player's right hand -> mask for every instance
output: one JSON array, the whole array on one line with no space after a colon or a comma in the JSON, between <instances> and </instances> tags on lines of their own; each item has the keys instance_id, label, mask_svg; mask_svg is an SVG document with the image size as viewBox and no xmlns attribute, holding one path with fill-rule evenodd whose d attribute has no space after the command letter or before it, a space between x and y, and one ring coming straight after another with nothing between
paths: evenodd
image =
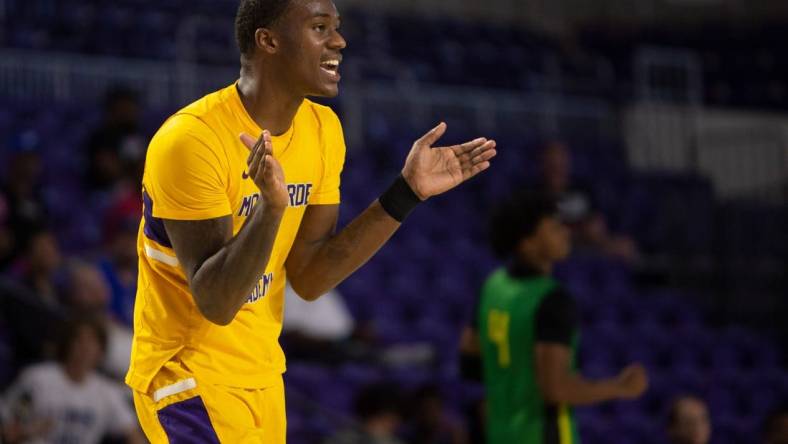
<instances>
[{"instance_id":1,"label":"player's right hand","mask_svg":"<svg viewBox=\"0 0 788 444\"><path fill-rule=\"evenodd\" d=\"M628 399L638 398L648 388L648 377L645 368L640 364L631 364L623 369L619 374L617 378L621 398Z\"/></svg>"},{"instance_id":2,"label":"player's right hand","mask_svg":"<svg viewBox=\"0 0 788 444\"><path fill-rule=\"evenodd\" d=\"M289 201L289 196L283 170L280 164L273 156L273 149L271 135L266 129L257 141L246 133L240 134L240 140L250 151L247 161L248 173L260 190L262 199L267 207L282 209L287 208Z\"/></svg>"}]
</instances>

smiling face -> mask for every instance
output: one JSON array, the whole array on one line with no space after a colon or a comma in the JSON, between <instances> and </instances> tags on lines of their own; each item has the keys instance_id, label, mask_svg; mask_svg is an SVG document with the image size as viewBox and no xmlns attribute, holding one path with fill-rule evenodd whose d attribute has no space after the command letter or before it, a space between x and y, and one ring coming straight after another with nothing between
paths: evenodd
<instances>
[{"instance_id":1,"label":"smiling face","mask_svg":"<svg viewBox=\"0 0 788 444\"><path fill-rule=\"evenodd\" d=\"M346 42L339 32L340 16L333 2L329 0L293 0L284 15L273 28L278 43L276 52L280 63L277 64L292 87L306 96L335 97L338 93L338 85L340 80L339 67L342 60L341 52L346 46Z\"/></svg>"}]
</instances>

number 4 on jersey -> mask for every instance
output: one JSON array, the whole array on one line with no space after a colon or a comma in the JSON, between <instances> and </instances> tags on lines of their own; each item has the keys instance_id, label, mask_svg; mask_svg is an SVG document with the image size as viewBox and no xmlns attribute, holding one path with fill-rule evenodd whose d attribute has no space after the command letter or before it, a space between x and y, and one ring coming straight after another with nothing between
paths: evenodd
<instances>
[{"instance_id":1,"label":"number 4 on jersey","mask_svg":"<svg viewBox=\"0 0 788 444\"><path fill-rule=\"evenodd\" d=\"M488 333L489 339L498 347L498 363L500 367L505 368L509 367L510 363L509 336L509 326L510 316L508 312L493 309L489 311L488 326Z\"/></svg>"}]
</instances>

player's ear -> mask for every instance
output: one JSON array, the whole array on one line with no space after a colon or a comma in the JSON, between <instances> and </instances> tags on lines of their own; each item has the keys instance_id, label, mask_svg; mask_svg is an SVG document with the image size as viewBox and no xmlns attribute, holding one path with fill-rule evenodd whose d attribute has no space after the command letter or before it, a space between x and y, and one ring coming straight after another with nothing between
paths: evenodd
<instances>
[{"instance_id":1,"label":"player's ear","mask_svg":"<svg viewBox=\"0 0 788 444\"><path fill-rule=\"evenodd\" d=\"M255 43L257 48L269 54L272 54L276 52L278 48L278 42L274 34L270 29L264 28L258 28L255 33Z\"/></svg>"}]
</instances>

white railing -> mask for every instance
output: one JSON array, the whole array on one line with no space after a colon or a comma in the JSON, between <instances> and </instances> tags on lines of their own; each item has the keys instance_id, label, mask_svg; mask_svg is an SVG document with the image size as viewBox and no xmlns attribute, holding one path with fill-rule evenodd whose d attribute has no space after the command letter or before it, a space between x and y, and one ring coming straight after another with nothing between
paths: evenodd
<instances>
[{"instance_id":1,"label":"white railing","mask_svg":"<svg viewBox=\"0 0 788 444\"><path fill-rule=\"evenodd\" d=\"M196 66L166 62L105 57L98 57L60 53L48 53L14 50L0 50L0 95L28 102L97 102L108 87L114 84L124 84L140 92L145 103L150 106L161 107L187 103L204 93L228 83L237 75L237 69Z\"/></svg>"},{"instance_id":2,"label":"white railing","mask_svg":"<svg viewBox=\"0 0 788 444\"><path fill-rule=\"evenodd\" d=\"M781 120L743 113L741 117L717 118L718 113L700 107L698 91L680 89L694 82L684 80L665 82L667 94L656 89L640 88L644 99L623 115L623 123L612 105L601 100L562 96L423 84L410 80L381 85L354 79L352 61L345 65L349 74L343 84L339 104L345 115L345 128L349 146L361 147L368 118L377 112L392 109L404 110L397 116L415 127L425 127L432 118L456 114L471 118L476 130L495 135L501 129L517 129L544 134L575 134L578 128L588 135L617 137L625 131L631 166L639 169L693 171L711 178L722 198L753 198L779 203L785 198L781 183L788 179L788 125ZM209 92L231 83L239 74L236 66L221 67L198 65L186 59L175 62L125 59L56 53L37 53L28 51L0 50L0 97L42 104L58 102L99 103L107 87L121 83L139 91L146 105L154 108L174 110ZM730 122L722 126L716 122Z\"/></svg>"},{"instance_id":3,"label":"white railing","mask_svg":"<svg viewBox=\"0 0 788 444\"><path fill-rule=\"evenodd\" d=\"M788 180L788 117L744 111L735 112L705 107L702 104L704 93L701 61L693 51L659 48L648 48L640 51L634 62L636 101L624 114L624 130L631 167L647 170L665 170L694 172L707 177L711 180L719 197L723 199L747 199L782 204L786 198L784 185Z\"/></svg>"},{"instance_id":4,"label":"white railing","mask_svg":"<svg viewBox=\"0 0 788 444\"><path fill-rule=\"evenodd\" d=\"M79 55L8 50L0 50L0 96L34 103L63 102L98 103L108 86L122 84L139 91L145 104L150 107L175 109L209 92L231 83L239 75L237 66L218 67L197 65L185 60L175 62L125 59ZM421 126L425 125L423 117L434 115L436 110L455 110L465 115L473 115L479 128L492 131L500 127L511 126L513 120L522 120L529 130L551 133L559 133L567 122L581 120L588 131L609 134L617 130L615 114L608 104L594 99L568 98L550 94L524 94L520 92L428 85L415 82L400 82L394 85L373 85L354 80L352 75L343 83L340 104L346 114L346 133L351 146L362 140L365 121L370 111L393 105L410 111L402 117ZM354 71L350 62L347 71Z\"/></svg>"},{"instance_id":5,"label":"white railing","mask_svg":"<svg viewBox=\"0 0 788 444\"><path fill-rule=\"evenodd\" d=\"M725 199L738 200L755 200L782 206L786 200L786 185L788 181L788 117L784 116L717 110L706 110L698 127L694 145L692 149L695 167L701 174L710 178L719 196Z\"/></svg>"}]
</instances>

